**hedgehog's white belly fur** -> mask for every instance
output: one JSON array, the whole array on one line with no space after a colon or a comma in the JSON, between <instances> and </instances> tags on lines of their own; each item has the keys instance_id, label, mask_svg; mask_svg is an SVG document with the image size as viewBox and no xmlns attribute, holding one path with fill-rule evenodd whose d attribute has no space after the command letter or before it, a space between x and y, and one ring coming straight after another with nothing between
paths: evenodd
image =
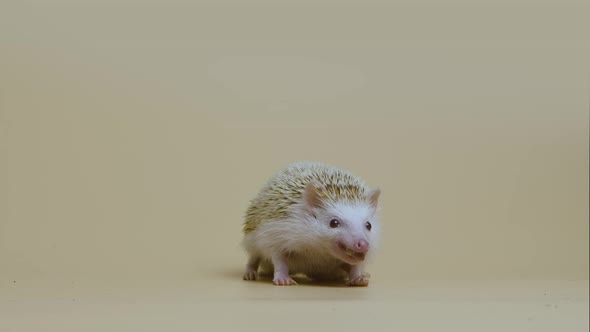
<instances>
[{"instance_id":1,"label":"hedgehog's white belly fur","mask_svg":"<svg viewBox=\"0 0 590 332\"><path fill-rule=\"evenodd\" d=\"M332 279L344 277L343 262L329 254L324 248L301 243L298 245L292 245L288 252L285 253L290 274L304 274L310 277L316 277L320 279ZM265 226L260 228L244 236L243 245L250 254L261 258L260 269L263 274L269 274L273 272L272 255L277 251L279 243L284 242L277 238L270 238ZM274 221L270 223L280 223L285 221ZM276 240L275 245L268 243L273 241Z\"/></svg>"},{"instance_id":2,"label":"hedgehog's white belly fur","mask_svg":"<svg viewBox=\"0 0 590 332\"><path fill-rule=\"evenodd\" d=\"M309 277L323 279L332 279L339 276L344 277L342 267L342 262L329 256L322 255L322 253L317 253L317 255L312 254L308 255L300 255L288 256L287 262L290 274L304 274ZM273 273L273 267L270 258L263 258L261 265L261 269L262 273Z\"/></svg>"}]
</instances>

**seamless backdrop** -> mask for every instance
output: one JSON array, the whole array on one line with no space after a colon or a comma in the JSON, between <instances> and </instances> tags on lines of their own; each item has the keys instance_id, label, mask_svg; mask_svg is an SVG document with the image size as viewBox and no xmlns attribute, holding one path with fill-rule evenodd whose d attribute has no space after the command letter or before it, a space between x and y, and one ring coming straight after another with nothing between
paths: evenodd
<instances>
[{"instance_id":1,"label":"seamless backdrop","mask_svg":"<svg viewBox=\"0 0 590 332\"><path fill-rule=\"evenodd\" d=\"M248 201L272 173L294 160L319 160L349 169L382 190L382 238L379 255L369 268L375 289L410 281L441 282L505 281L584 281L588 279L589 24L587 3L571 1L379 2L274 2L90 1L3 1L0 10L0 299L21 299L42 294L148 289L147 294L171 287L193 286L210 295L244 286L239 279L246 257L239 246L242 217ZM13 322L24 307L8 311Z\"/></svg>"}]
</instances>

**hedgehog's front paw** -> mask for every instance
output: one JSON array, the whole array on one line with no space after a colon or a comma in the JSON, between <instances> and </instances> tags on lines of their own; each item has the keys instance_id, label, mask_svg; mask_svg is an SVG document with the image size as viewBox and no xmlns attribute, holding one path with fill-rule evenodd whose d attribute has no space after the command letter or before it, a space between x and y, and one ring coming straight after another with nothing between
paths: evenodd
<instances>
[{"instance_id":1,"label":"hedgehog's front paw","mask_svg":"<svg viewBox=\"0 0 590 332\"><path fill-rule=\"evenodd\" d=\"M297 283L291 278L287 276L286 277L280 276L275 276L273 280L274 285L280 286L297 285Z\"/></svg>"},{"instance_id":2,"label":"hedgehog's front paw","mask_svg":"<svg viewBox=\"0 0 590 332\"><path fill-rule=\"evenodd\" d=\"M358 277L350 280L349 280L347 284L349 286L368 286L369 282L369 276L365 275L362 275Z\"/></svg>"}]
</instances>

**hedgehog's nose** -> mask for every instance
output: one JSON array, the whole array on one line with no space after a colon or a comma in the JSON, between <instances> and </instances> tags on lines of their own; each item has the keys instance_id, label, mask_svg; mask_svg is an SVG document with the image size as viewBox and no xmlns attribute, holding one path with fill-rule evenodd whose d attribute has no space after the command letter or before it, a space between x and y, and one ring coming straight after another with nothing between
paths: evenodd
<instances>
[{"instance_id":1,"label":"hedgehog's nose","mask_svg":"<svg viewBox=\"0 0 590 332\"><path fill-rule=\"evenodd\" d=\"M369 243L365 240L359 240L356 244L354 250L361 253L366 253L369 249Z\"/></svg>"}]
</instances>

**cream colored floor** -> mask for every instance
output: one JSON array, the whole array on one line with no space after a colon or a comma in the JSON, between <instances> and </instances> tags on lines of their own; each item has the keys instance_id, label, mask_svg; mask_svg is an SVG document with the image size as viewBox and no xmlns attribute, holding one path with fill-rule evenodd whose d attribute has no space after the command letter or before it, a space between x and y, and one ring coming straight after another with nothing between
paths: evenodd
<instances>
[{"instance_id":1,"label":"cream colored floor","mask_svg":"<svg viewBox=\"0 0 590 332\"><path fill-rule=\"evenodd\" d=\"M372 285L366 288L349 288L301 285L294 287L275 287L267 282L252 283L239 280L236 275L213 274L186 280L170 280L165 284L150 285L140 280L135 286L107 285L90 287L82 282L75 281L64 287L46 284L37 289L23 281L2 287L0 305L0 328L4 331L182 331L206 329L256 331L298 331L312 329L352 331L365 330L442 331L588 331L588 282L486 282L443 283L391 282L375 276Z\"/></svg>"},{"instance_id":2,"label":"cream colored floor","mask_svg":"<svg viewBox=\"0 0 590 332\"><path fill-rule=\"evenodd\" d=\"M584 1L387 1L184 1L90 0L13 1L0 1L0 332L133 331L450 331L588 331L589 212L589 147L588 80L590 52L590 9ZM239 247L242 217L249 200L272 173L293 160L319 160L347 168L381 190L382 238L376 259L367 270L374 276L368 289L310 285L279 289L266 282L248 283L240 279L246 256Z\"/></svg>"}]
</instances>

